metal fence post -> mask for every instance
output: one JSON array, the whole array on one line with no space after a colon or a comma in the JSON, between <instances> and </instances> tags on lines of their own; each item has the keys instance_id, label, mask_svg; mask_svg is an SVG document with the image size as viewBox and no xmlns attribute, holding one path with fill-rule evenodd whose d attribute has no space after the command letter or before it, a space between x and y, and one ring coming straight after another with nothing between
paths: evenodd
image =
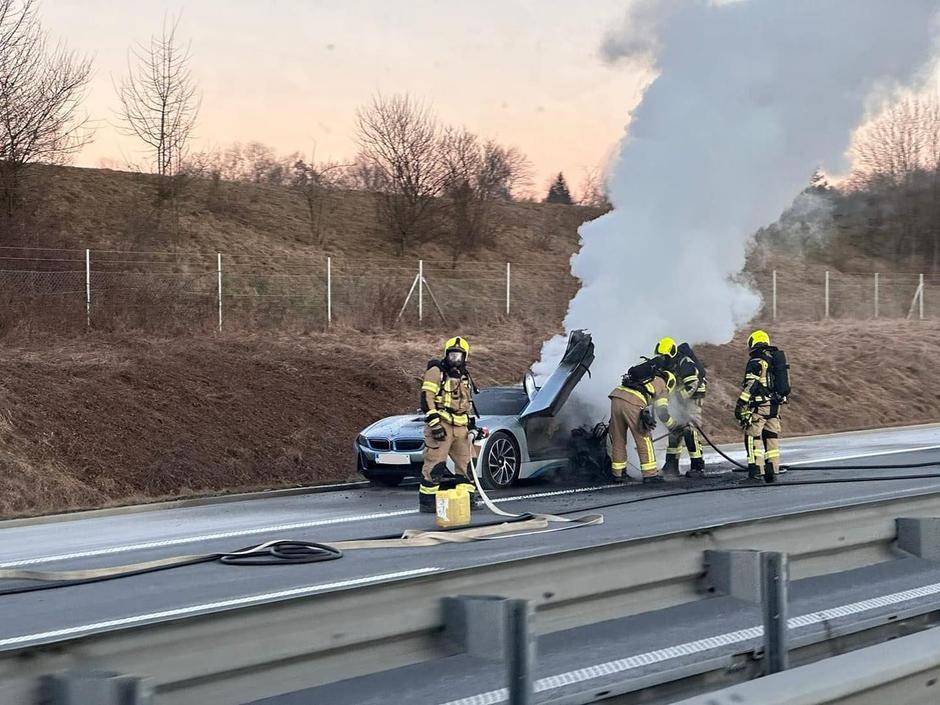
<instances>
[{"instance_id":1,"label":"metal fence post","mask_svg":"<svg viewBox=\"0 0 940 705\"><path fill-rule=\"evenodd\" d=\"M825 311L824 318L828 319L830 314L830 272L827 270L825 273Z\"/></svg>"},{"instance_id":2,"label":"metal fence post","mask_svg":"<svg viewBox=\"0 0 940 705\"><path fill-rule=\"evenodd\" d=\"M419 321L423 321L423 285L424 281L423 268L423 260L419 260L418 279L418 313Z\"/></svg>"},{"instance_id":3,"label":"metal fence post","mask_svg":"<svg viewBox=\"0 0 940 705\"><path fill-rule=\"evenodd\" d=\"M920 294L919 299L919 319L922 320L924 319L924 275L922 272L919 276L919 290Z\"/></svg>"},{"instance_id":4,"label":"metal fence post","mask_svg":"<svg viewBox=\"0 0 940 705\"><path fill-rule=\"evenodd\" d=\"M218 331L222 333L223 307L223 295L222 272L222 258L221 253L217 253L217 279L218 319Z\"/></svg>"},{"instance_id":5,"label":"metal fence post","mask_svg":"<svg viewBox=\"0 0 940 705\"><path fill-rule=\"evenodd\" d=\"M772 275L772 319L775 320L777 319L777 270L773 270Z\"/></svg>"},{"instance_id":6,"label":"metal fence post","mask_svg":"<svg viewBox=\"0 0 940 705\"><path fill-rule=\"evenodd\" d=\"M874 273L874 317L877 319L879 316L879 273Z\"/></svg>"},{"instance_id":7,"label":"metal fence post","mask_svg":"<svg viewBox=\"0 0 940 705\"><path fill-rule=\"evenodd\" d=\"M86 328L90 328L90 317L91 295L90 272L91 274L90 265L90 249L86 249Z\"/></svg>"},{"instance_id":8,"label":"metal fence post","mask_svg":"<svg viewBox=\"0 0 940 705\"><path fill-rule=\"evenodd\" d=\"M510 301L511 279L511 266L508 261L506 264L506 281L505 304L506 315L509 316L510 314Z\"/></svg>"},{"instance_id":9,"label":"metal fence post","mask_svg":"<svg viewBox=\"0 0 940 705\"><path fill-rule=\"evenodd\" d=\"M763 617L765 675L776 673L787 669L788 665L787 634L788 590L788 567L786 554L777 552L761 552L761 597Z\"/></svg>"},{"instance_id":10,"label":"metal fence post","mask_svg":"<svg viewBox=\"0 0 940 705\"><path fill-rule=\"evenodd\" d=\"M326 285L327 317L328 326L330 326L332 322L332 287L331 264L331 257L327 257L326 276Z\"/></svg>"}]
</instances>

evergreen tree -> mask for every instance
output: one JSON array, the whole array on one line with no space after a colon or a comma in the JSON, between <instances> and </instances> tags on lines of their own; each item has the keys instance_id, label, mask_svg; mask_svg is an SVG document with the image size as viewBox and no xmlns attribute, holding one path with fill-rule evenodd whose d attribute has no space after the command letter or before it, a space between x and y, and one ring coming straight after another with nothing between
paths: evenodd
<instances>
[{"instance_id":1,"label":"evergreen tree","mask_svg":"<svg viewBox=\"0 0 940 705\"><path fill-rule=\"evenodd\" d=\"M545 202L550 203L557 203L571 205L573 202L568 186L563 173L559 172L557 176L550 186Z\"/></svg>"}]
</instances>

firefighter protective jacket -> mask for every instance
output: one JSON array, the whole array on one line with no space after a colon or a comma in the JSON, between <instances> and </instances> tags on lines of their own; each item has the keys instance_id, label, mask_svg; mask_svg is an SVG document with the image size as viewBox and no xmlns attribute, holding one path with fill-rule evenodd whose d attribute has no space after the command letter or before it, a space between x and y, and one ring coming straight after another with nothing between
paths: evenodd
<instances>
[{"instance_id":1,"label":"firefighter protective jacket","mask_svg":"<svg viewBox=\"0 0 940 705\"><path fill-rule=\"evenodd\" d=\"M776 416L776 410L777 402L769 386L768 373L770 363L763 349L756 349L752 353L746 367L742 390L738 400L738 407L748 407L759 411L766 416Z\"/></svg>"},{"instance_id":2,"label":"firefighter protective jacket","mask_svg":"<svg viewBox=\"0 0 940 705\"><path fill-rule=\"evenodd\" d=\"M692 359L688 356L683 356L676 364L675 371L678 383L678 396L684 400L687 400L697 396L704 396L706 391L706 381L698 367Z\"/></svg>"},{"instance_id":3,"label":"firefighter protective jacket","mask_svg":"<svg viewBox=\"0 0 940 705\"><path fill-rule=\"evenodd\" d=\"M458 372L456 377L444 364L429 366L424 376L422 387L422 408L425 412L425 422L432 427L443 421L456 426L465 426L469 424L472 407L472 385L469 377L465 371Z\"/></svg>"},{"instance_id":4,"label":"firefighter protective jacket","mask_svg":"<svg viewBox=\"0 0 940 705\"><path fill-rule=\"evenodd\" d=\"M623 385L616 387L608 397L622 399L626 401L638 401L645 407L653 404L658 419L665 424L667 428L671 430L677 426L677 422L671 417L668 406L668 394L673 391L676 385L676 376L666 370L665 377L658 375L644 383L636 383L629 386Z\"/></svg>"}]
</instances>

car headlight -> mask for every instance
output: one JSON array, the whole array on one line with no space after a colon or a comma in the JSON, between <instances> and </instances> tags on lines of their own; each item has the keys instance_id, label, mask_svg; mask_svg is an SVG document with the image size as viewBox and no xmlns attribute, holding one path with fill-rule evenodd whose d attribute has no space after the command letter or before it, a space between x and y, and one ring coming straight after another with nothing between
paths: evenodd
<instances>
[{"instance_id":1,"label":"car headlight","mask_svg":"<svg viewBox=\"0 0 940 705\"><path fill-rule=\"evenodd\" d=\"M363 435L358 435L356 441L359 446L367 447L368 449L368 442L365 436Z\"/></svg>"}]
</instances>

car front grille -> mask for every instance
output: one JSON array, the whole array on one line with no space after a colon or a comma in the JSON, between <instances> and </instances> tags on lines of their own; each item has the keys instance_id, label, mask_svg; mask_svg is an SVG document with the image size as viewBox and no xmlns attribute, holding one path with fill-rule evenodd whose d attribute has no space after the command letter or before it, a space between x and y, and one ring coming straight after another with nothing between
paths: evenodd
<instances>
[{"instance_id":1,"label":"car front grille","mask_svg":"<svg viewBox=\"0 0 940 705\"><path fill-rule=\"evenodd\" d=\"M391 449L391 442L389 439L381 438L369 438L368 441L370 447L375 450L383 451L387 451Z\"/></svg>"},{"instance_id":2,"label":"car front grille","mask_svg":"<svg viewBox=\"0 0 940 705\"><path fill-rule=\"evenodd\" d=\"M423 448L424 442L422 439L399 439L395 441L395 450L405 452L419 451Z\"/></svg>"}]
</instances>

